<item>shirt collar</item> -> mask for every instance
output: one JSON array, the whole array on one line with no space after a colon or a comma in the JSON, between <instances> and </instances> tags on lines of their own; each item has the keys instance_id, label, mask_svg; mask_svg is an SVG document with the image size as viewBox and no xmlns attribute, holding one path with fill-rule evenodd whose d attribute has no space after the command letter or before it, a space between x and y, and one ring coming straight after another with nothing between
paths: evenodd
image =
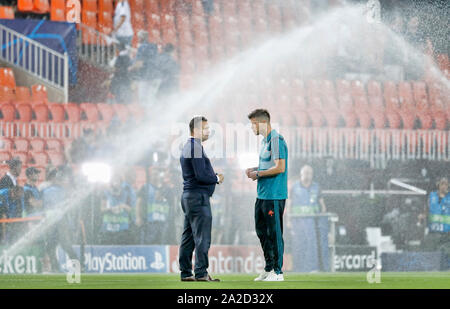
<instances>
[{"instance_id":1,"label":"shirt collar","mask_svg":"<svg viewBox=\"0 0 450 309\"><path fill-rule=\"evenodd\" d=\"M14 184L15 186L16 184L16 177L14 176L8 171L6 174L10 177Z\"/></svg>"},{"instance_id":2,"label":"shirt collar","mask_svg":"<svg viewBox=\"0 0 450 309\"><path fill-rule=\"evenodd\" d=\"M276 134L276 132L273 128L264 140L266 141L264 142L268 142L270 141L272 136Z\"/></svg>"}]
</instances>

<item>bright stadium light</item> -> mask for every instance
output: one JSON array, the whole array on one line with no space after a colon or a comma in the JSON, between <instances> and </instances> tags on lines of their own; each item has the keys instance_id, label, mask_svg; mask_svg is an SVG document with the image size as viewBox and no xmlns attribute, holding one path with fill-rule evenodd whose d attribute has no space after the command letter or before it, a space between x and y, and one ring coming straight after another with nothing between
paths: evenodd
<instances>
[{"instance_id":1,"label":"bright stadium light","mask_svg":"<svg viewBox=\"0 0 450 309\"><path fill-rule=\"evenodd\" d=\"M99 162L87 162L83 164L82 165L82 172L87 178L88 182L93 183L109 183L111 179L112 175L112 171L111 166L105 163Z\"/></svg>"},{"instance_id":2,"label":"bright stadium light","mask_svg":"<svg viewBox=\"0 0 450 309\"><path fill-rule=\"evenodd\" d=\"M240 155L239 156L238 160L240 168L244 170L248 168L257 167L259 163L259 158L258 154L254 153L244 153Z\"/></svg>"}]
</instances>

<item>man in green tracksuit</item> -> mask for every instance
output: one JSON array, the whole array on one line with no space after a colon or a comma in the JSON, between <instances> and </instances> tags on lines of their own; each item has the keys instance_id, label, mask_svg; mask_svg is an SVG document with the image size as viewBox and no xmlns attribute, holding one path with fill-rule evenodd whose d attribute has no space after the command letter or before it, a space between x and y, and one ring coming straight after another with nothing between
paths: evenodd
<instances>
[{"instance_id":1,"label":"man in green tracksuit","mask_svg":"<svg viewBox=\"0 0 450 309\"><path fill-rule=\"evenodd\" d=\"M249 179L258 180L257 189L257 198L255 206L255 228L263 250L266 264L264 271L254 281L284 281L282 269L283 261L284 244L283 237L283 214L287 197L287 188L288 152L286 143L283 137L275 130L271 128L270 121L270 115L266 109L258 109L247 115L252 124L252 129L255 134L263 136L258 167L250 168L245 171Z\"/></svg>"}]
</instances>

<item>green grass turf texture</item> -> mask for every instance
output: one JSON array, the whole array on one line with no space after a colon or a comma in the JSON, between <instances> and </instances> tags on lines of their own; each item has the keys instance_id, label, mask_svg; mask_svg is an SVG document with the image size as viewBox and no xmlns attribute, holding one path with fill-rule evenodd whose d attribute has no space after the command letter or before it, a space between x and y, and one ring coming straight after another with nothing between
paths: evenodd
<instances>
[{"instance_id":1,"label":"green grass turf texture","mask_svg":"<svg viewBox=\"0 0 450 309\"><path fill-rule=\"evenodd\" d=\"M177 274L81 274L81 284L69 284L66 280L66 275L62 274L48 275L0 275L0 289L12 289L16 288L23 289L143 289L279 289L400 289L450 289L450 272L391 272L387 273L381 272L381 283L375 283L369 284L366 279L366 273L317 273L311 274L285 273L285 282L253 282L256 275L240 274L226 274L213 276L221 279L221 282L181 282Z\"/></svg>"}]
</instances>

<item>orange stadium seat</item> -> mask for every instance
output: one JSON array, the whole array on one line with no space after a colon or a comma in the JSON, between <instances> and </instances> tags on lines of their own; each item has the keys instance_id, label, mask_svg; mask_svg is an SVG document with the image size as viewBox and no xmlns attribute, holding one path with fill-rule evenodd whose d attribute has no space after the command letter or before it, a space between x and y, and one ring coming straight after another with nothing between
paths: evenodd
<instances>
[{"instance_id":1,"label":"orange stadium seat","mask_svg":"<svg viewBox=\"0 0 450 309\"><path fill-rule=\"evenodd\" d=\"M358 118L356 114L353 110L349 109L347 110L341 110L340 114L344 120L346 129L347 128L353 128L357 127L357 122Z\"/></svg>"},{"instance_id":2,"label":"orange stadium seat","mask_svg":"<svg viewBox=\"0 0 450 309\"><path fill-rule=\"evenodd\" d=\"M427 90L427 88L425 82L419 81L413 81L412 83L412 87L414 99L416 103L421 101L423 98L428 99Z\"/></svg>"},{"instance_id":3,"label":"orange stadium seat","mask_svg":"<svg viewBox=\"0 0 450 309\"><path fill-rule=\"evenodd\" d=\"M379 82L378 81L370 80L367 84L367 88L368 96L371 97L383 97L383 94L381 86Z\"/></svg>"},{"instance_id":4,"label":"orange stadium seat","mask_svg":"<svg viewBox=\"0 0 450 309\"><path fill-rule=\"evenodd\" d=\"M110 104L104 103L99 103L95 105L97 105L98 111L101 117L101 118L100 122L107 126L111 121L113 118L115 114L115 112Z\"/></svg>"},{"instance_id":5,"label":"orange stadium seat","mask_svg":"<svg viewBox=\"0 0 450 309\"><path fill-rule=\"evenodd\" d=\"M36 101L41 101L39 100L46 101L47 101L47 89L44 85L36 84L34 85L32 85L31 90L32 99Z\"/></svg>"},{"instance_id":6,"label":"orange stadium seat","mask_svg":"<svg viewBox=\"0 0 450 309\"><path fill-rule=\"evenodd\" d=\"M224 33L223 24L223 18L217 15L213 15L208 17L209 23L208 21L209 26L210 44L211 61L219 61L223 58L224 54L223 37Z\"/></svg>"},{"instance_id":7,"label":"orange stadium seat","mask_svg":"<svg viewBox=\"0 0 450 309\"><path fill-rule=\"evenodd\" d=\"M53 166L63 165L65 162L65 157L63 153L64 152L58 152L48 151L46 154L48 157Z\"/></svg>"},{"instance_id":8,"label":"orange stadium seat","mask_svg":"<svg viewBox=\"0 0 450 309\"><path fill-rule=\"evenodd\" d=\"M64 147L62 143L59 139L46 139L46 145L45 150L47 150L49 152L62 152L64 151Z\"/></svg>"},{"instance_id":9,"label":"orange stadium seat","mask_svg":"<svg viewBox=\"0 0 450 309\"><path fill-rule=\"evenodd\" d=\"M446 130L447 128L447 119L445 115L445 114L438 112L439 113L434 113L433 112L432 117L434 121L436 130Z\"/></svg>"},{"instance_id":10,"label":"orange stadium seat","mask_svg":"<svg viewBox=\"0 0 450 309\"><path fill-rule=\"evenodd\" d=\"M94 29L95 31L97 28L97 13L84 10L82 12L82 22L83 24L92 29L85 29L82 33L82 40L83 44L92 44L96 42L95 38L96 38Z\"/></svg>"},{"instance_id":11,"label":"orange stadium seat","mask_svg":"<svg viewBox=\"0 0 450 309\"><path fill-rule=\"evenodd\" d=\"M310 80L306 81L306 87L307 95L308 99L316 98L320 98L322 95L322 90L318 80Z\"/></svg>"},{"instance_id":12,"label":"orange stadium seat","mask_svg":"<svg viewBox=\"0 0 450 309\"><path fill-rule=\"evenodd\" d=\"M34 106L33 107L34 113L36 117L36 121L39 122L48 122L49 120L49 116L50 112L47 104L38 104Z\"/></svg>"},{"instance_id":13,"label":"orange stadium seat","mask_svg":"<svg viewBox=\"0 0 450 309\"><path fill-rule=\"evenodd\" d=\"M4 162L11 159L11 156L10 152L6 151L0 151L0 162L4 164L5 164ZM10 169L8 168L6 171L7 171Z\"/></svg>"},{"instance_id":14,"label":"orange stadium seat","mask_svg":"<svg viewBox=\"0 0 450 309\"><path fill-rule=\"evenodd\" d=\"M278 3L268 3L267 8L267 10L269 25L271 32L278 33L282 31L282 21L280 9Z\"/></svg>"},{"instance_id":15,"label":"orange stadium seat","mask_svg":"<svg viewBox=\"0 0 450 309\"><path fill-rule=\"evenodd\" d=\"M16 110L15 106L9 103L5 103L1 104L1 111L3 118L1 119L5 122L11 122L15 120L16 118Z\"/></svg>"},{"instance_id":16,"label":"orange stadium seat","mask_svg":"<svg viewBox=\"0 0 450 309\"><path fill-rule=\"evenodd\" d=\"M28 164L29 159L29 155L28 152L13 151L10 153L12 158L18 158L22 163L23 165Z\"/></svg>"},{"instance_id":17,"label":"orange stadium seat","mask_svg":"<svg viewBox=\"0 0 450 309\"><path fill-rule=\"evenodd\" d=\"M359 122L361 128L365 129L369 129L371 125L372 121L371 115L369 111L365 110L363 111L357 111L357 115Z\"/></svg>"},{"instance_id":18,"label":"orange stadium seat","mask_svg":"<svg viewBox=\"0 0 450 309\"><path fill-rule=\"evenodd\" d=\"M161 14L173 14L174 10L174 5L177 4L178 4L176 0L160 0L159 2L160 6L160 10Z\"/></svg>"},{"instance_id":19,"label":"orange stadium seat","mask_svg":"<svg viewBox=\"0 0 450 309\"><path fill-rule=\"evenodd\" d=\"M157 0L149 0L145 1L145 11L149 14L154 14L158 15L160 14L160 10L159 1Z\"/></svg>"},{"instance_id":20,"label":"orange stadium seat","mask_svg":"<svg viewBox=\"0 0 450 309\"><path fill-rule=\"evenodd\" d=\"M0 6L0 19L14 19L15 17L14 11L13 7L9 6Z\"/></svg>"},{"instance_id":21,"label":"orange stadium seat","mask_svg":"<svg viewBox=\"0 0 450 309\"><path fill-rule=\"evenodd\" d=\"M49 12L50 10L49 0L34 0L33 7L33 12L37 13L41 13L44 14Z\"/></svg>"},{"instance_id":22,"label":"orange stadium seat","mask_svg":"<svg viewBox=\"0 0 450 309\"><path fill-rule=\"evenodd\" d=\"M30 148L30 144L28 140L29 139L19 138L15 138L14 141L14 151L24 152L28 152Z\"/></svg>"},{"instance_id":23,"label":"orange stadium seat","mask_svg":"<svg viewBox=\"0 0 450 309\"><path fill-rule=\"evenodd\" d=\"M379 109L372 109L370 112L373 119L374 127L376 129L385 129L386 127L386 117L385 112Z\"/></svg>"},{"instance_id":24,"label":"orange stadium seat","mask_svg":"<svg viewBox=\"0 0 450 309\"><path fill-rule=\"evenodd\" d=\"M0 101L5 102L10 102L15 100L16 98L15 94L13 89L7 86L0 85Z\"/></svg>"},{"instance_id":25,"label":"orange stadium seat","mask_svg":"<svg viewBox=\"0 0 450 309\"><path fill-rule=\"evenodd\" d=\"M62 21L62 22L66 21L66 17L65 13L66 7L66 1L64 0L52 0L51 2L50 15L50 19L53 21Z\"/></svg>"},{"instance_id":26,"label":"orange stadium seat","mask_svg":"<svg viewBox=\"0 0 450 309\"><path fill-rule=\"evenodd\" d=\"M384 105L383 98L381 97L369 97L369 103L370 109L384 110Z\"/></svg>"},{"instance_id":27,"label":"orange stadium seat","mask_svg":"<svg viewBox=\"0 0 450 309\"><path fill-rule=\"evenodd\" d=\"M405 105L414 106L415 104L413 96L412 88L410 83L406 81L404 81L398 83L398 94L401 106Z\"/></svg>"},{"instance_id":28,"label":"orange stadium seat","mask_svg":"<svg viewBox=\"0 0 450 309\"><path fill-rule=\"evenodd\" d=\"M386 110L386 117L389 124L389 127L392 129L399 129L401 125L401 119L397 111L393 110Z\"/></svg>"},{"instance_id":29,"label":"orange stadium seat","mask_svg":"<svg viewBox=\"0 0 450 309\"><path fill-rule=\"evenodd\" d=\"M18 11L25 12L29 12L33 11L34 7L34 5L33 0L18 0L17 3L17 5Z\"/></svg>"},{"instance_id":30,"label":"orange stadium seat","mask_svg":"<svg viewBox=\"0 0 450 309\"><path fill-rule=\"evenodd\" d=\"M414 128L416 117L415 111L404 109L403 108L399 114L403 124L403 129L410 130L414 129Z\"/></svg>"},{"instance_id":31,"label":"orange stadium seat","mask_svg":"<svg viewBox=\"0 0 450 309\"><path fill-rule=\"evenodd\" d=\"M12 151L13 149L14 143L12 139L6 138L1 138L0 141L0 151Z\"/></svg>"},{"instance_id":32,"label":"orange stadium seat","mask_svg":"<svg viewBox=\"0 0 450 309\"><path fill-rule=\"evenodd\" d=\"M366 94L364 86L361 81L357 80L353 80L352 82L351 80L351 91L352 95L354 98L357 97L366 96Z\"/></svg>"},{"instance_id":33,"label":"orange stadium seat","mask_svg":"<svg viewBox=\"0 0 450 309\"><path fill-rule=\"evenodd\" d=\"M340 97L351 96L351 85L350 81L346 80L337 80L336 83L337 96Z\"/></svg>"},{"instance_id":34,"label":"orange stadium seat","mask_svg":"<svg viewBox=\"0 0 450 309\"><path fill-rule=\"evenodd\" d=\"M114 9L113 0L98 0L98 11L101 12L103 11L113 13Z\"/></svg>"},{"instance_id":35,"label":"orange stadium seat","mask_svg":"<svg viewBox=\"0 0 450 309\"><path fill-rule=\"evenodd\" d=\"M322 104L323 108L330 109L338 109L339 106L337 101L335 97L333 96L323 96L322 99Z\"/></svg>"},{"instance_id":36,"label":"orange stadium seat","mask_svg":"<svg viewBox=\"0 0 450 309\"><path fill-rule=\"evenodd\" d=\"M166 15L162 17L161 24L161 34L164 44L168 44L170 43L174 45L175 46L177 46L177 34L175 24L175 17L171 15Z\"/></svg>"},{"instance_id":37,"label":"orange stadium seat","mask_svg":"<svg viewBox=\"0 0 450 309\"><path fill-rule=\"evenodd\" d=\"M28 87L17 86L15 90L16 98L17 101L31 101L31 99L30 88Z\"/></svg>"},{"instance_id":38,"label":"orange stadium seat","mask_svg":"<svg viewBox=\"0 0 450 309\"><path fill-rule=\"evenodd\" d=\"M367 98L364 96L358 96L353 98L354 102L354 104L355 110L360 111L367 111L369 108L369 104Z\"/></svg>"},{"instance_id":39,"label":"orange stadium seat","mask_svg":"<svg viewBox=\"0 0 450 309\"><path fill-rule=\"evenodd\" d=\"M321 85L323 95L328 96L330 96L334 98L336 97L336 93L335 86L333 82L334 81L327 80L324 80L320 81L320 87Z\"/></svg>"},{"instance_id":40,"label":"orange stadium seat","mask_svg":"<svg viewBox=\"0 0 450 309\"><path fill-rule=\"evenodd\" d=\"M15 89L16 85L14 74L11 68L7 68L3 67L4 68L0 68L0 85L6 86L12 89Z\"/></svg>"},{"instance_id":41,"label":"orange stadium seat","mask_svg":"<svg viewBox=\"0 0 450 309\"><path fill-rule=\"evenodd\" d=\"M420 126L421 129L424 130L428 130L432 129L433 125L433 119L432 115L428 112L422 112L424 113L419 113L418 112L417 117L419 120L421 125Z\"/></svg>"},{"instance_id":42,"label":"orange stadium seat","mask_svg":"<svg viewBox=\"0 0 450 309\"><path fill-rule=\"evenodd\" d=\"M68 121L73 123L77 123L80 122L81 118L81 110L79 106L77 104L73 103L68 103L63 105L66 111L68 117Z\"/></svg>"},{"instance_id":43,"label":"orange stadium seat","mask_svg":"<svg viewBox=\"0 0 450 309\"><path fill-rule=\"evenodd\" d=\"M394 111L400 110L401 107L400 104L399 100L395 97L391 97L386 99L386 109L389 110L396 110Z\"/></svg>"},{"instance_id":44,"label":"orange stadium seat","mask_svg":"<svg viewBox=\"0 0 450 309\"><path fill-rule=\"evenodd\" d=\"M56 122L60 123L65 121L65 110L63 104L57 103L53 104L49 104L49 109L51 117L51 122Z\"/></svg>"},{"instance_id":45,"label":"orange stadium seat","mask_svg":"<svg viewBox=\"0 0 450 309\"><path fill-rule=\"evenodd\" d=\"M107 11L99 11L98 16L98 23L99 31L105 34L109 34L112 31L113 27L113 20L112 13Z\"/></svg>"},{"instance_id":46,"label":"orange stadium seat","mask_svg":"<svg viewBox=\"0 0 450 309\"><path fill-rule=\"evenodd\" d=\"M340 96L338 97L339 107L340 110L352 110L354 106L353 107L353 102L352 98L348 95L343 95L345 96Z\"/></svg>"},{"instance_id":47,"label":"orange stadium seat","mask_svg":"<svg viewBox=\"0 0 450 309\"><path fill-rule=\"evenodd\" d=\"M195 16L202 16L202 18L204 14L203 5L201 1L202 0L191 0L192 10L192 15Z\"/></svg>"},{"instance_id":48,"label":"orange stadium seat","mask_svg":"<svg viewBox=\"0 0 450 309\"><path fill-rule=\"evenodd\" d=\"M20 103L17 107L17 111L19 115L19 120L22 122L27 122L27 123L32 121L32 108L30 104L26 103Z\"/></svg>"},{"instance_id":49,"label":"orange stadium seat","mask_svg":"<svg viewBox=\"0 0 450 309\"><path fill-rule=\"evenodd\" d=\"M221 2L222 8L222 10L224 18L231 16L235 17L237 12L236 5L236 1L234 0L226 0L228 1L223 1ZM237 0L239 1L241 0Z\"/></svg>"},{"instance_id":50,"label":"orange stadium seat","mask_svg":"<svg viewBox=\"0 0 450 309\"><path fill-rule=\"evenodd\" d=\"M282 5L281 8L283 17L284 29L286 30L290 30L296 27L297 24L299 23L296 15L295 4L296 6L295 0L284 0Z\"/></svg>"},{"instance_id":51,"label":"orange stadium seat","mask_svg":"<svg viewBox=\"0 0 450 309\"><path fill-rule=\"evenodd\" d=\"M93 12L97 12L97 0L83 0L82 3L82 9L88 11Z\"/></svg>"},{"instance_id":52,"label":"orange stadium seat","mask_svg":"<svg viewBox=\"0 0 450 309\"><path fill-rule=\"evenodd\" d=\"M311 121L312 127L322 127L323 125L323 121L324 119L322 113L320 109L312 108L307 111L310 119Z\"/></svg>"},{"instance_id":53,"label":"orange stadium seat","mask_svg":"<svg viewBox=\"0 0 450 309\"><path fill-rule=\"evenodd\" d=\"M438 66L443 73L448 77L449 76L450 68L450 63L449 58L447 54L438 54L436 57L436 59Z\"/></svg>"},{"instance_id":54,"label":"orange stadium seat","mask_svg":"<svg viewBox=\"0 0 450 309\"><path fill-rule=\"evenodd\" d=\"M327 124L327 127L334 128L338 127L339 121L339 113L337 110L329 109L325 109L323 112L323 114Z\"/></svg>"},{"instance_id":55,"label":"orange stadium seat","mask_svg":"<svg viewBox=\"0 0 450 309\"><path fill-rule=\"evenodd\" d=\"M97 108L96 104L88 103L81 103L80 106L82 113L86 116L86 120L89 122L94 123L98 121L99 119L99 112Z\"/></svg>"},{"instance_id":56,"label":"orange stadium seat","mask_svg":"<svg viewBox=\"0 0 450 309\"><path fill-rule=\"evenodd\" d=\"M29 165L38 166L47 166L47 165L49 161L49 156L44 152L30 152L30 154ZM55 164L54 164L55 166L57 165Z\"/></svg>"},{"instance_id":57,"label":"orange stadium seat","mask_svg":"<svg viewBox=\"0 0 450 309\"><path fill-rule=\"evenodd\" d=\"M391 81L385 81L383 84L383 93L385 100L388 100L390 98L398 98L397 84L395 82Z\"/></svg>"},{"instance_id":58,"label":"orange stadium seat","mask_svg":"<svg viewBox=\"0 0 450 309\"><path fill-rule=\"evenodd\" d=\"M29 140L31 151L36 152L43 152L45 149L46 143L44 139L38 138L33 138Z\"/></svg>"}]
</instances>

